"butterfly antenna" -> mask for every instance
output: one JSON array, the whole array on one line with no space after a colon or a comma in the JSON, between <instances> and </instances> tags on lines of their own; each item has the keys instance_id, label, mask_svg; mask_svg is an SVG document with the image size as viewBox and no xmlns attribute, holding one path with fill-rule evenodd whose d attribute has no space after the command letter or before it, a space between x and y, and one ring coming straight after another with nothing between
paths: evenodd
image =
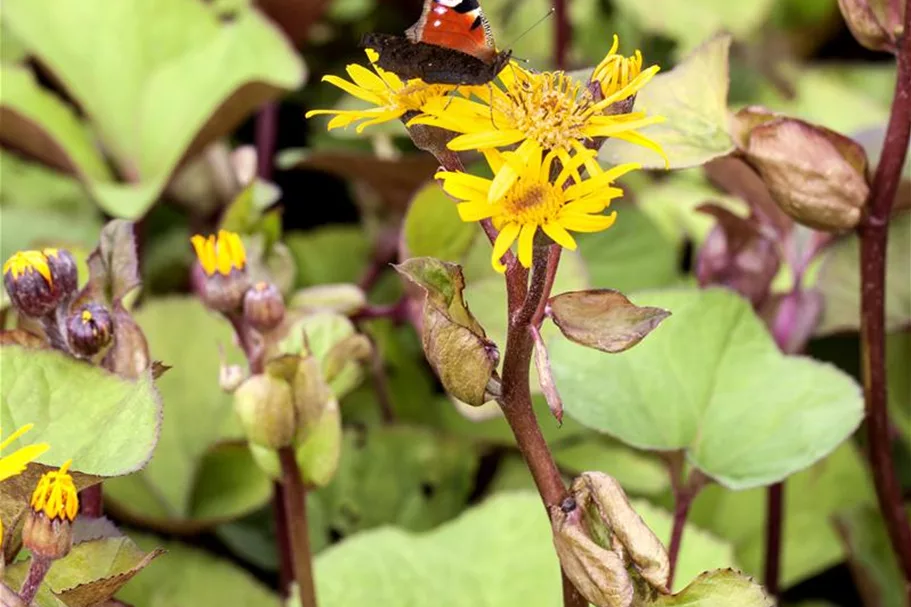
<instances>
[{"instance_id":1,"label":"butterfly antenna","mask_svg":"<svg viewBox=\"0 0 911 607\"><path fill-rule=\"evenodd\" d=\"M506 48L510 48L514 47L516 43L533 30L542 23L549 18L555 14L555 8L551 8L541 17L534 23L516 37Z\"/></svg>"}]
</instances>

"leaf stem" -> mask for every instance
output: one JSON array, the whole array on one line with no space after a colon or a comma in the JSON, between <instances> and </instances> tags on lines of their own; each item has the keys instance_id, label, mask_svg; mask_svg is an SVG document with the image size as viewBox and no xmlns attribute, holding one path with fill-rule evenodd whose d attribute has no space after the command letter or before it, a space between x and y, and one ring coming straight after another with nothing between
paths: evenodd
<instances>
[{"instance_id":1,"label":"leaf stem","mask_svg":"<svg viewBox=\"0 0 911 607\"><path fill-rule=\"evenodd\" d=\"M887 391L885 357L885 273L889 216L896 194L907 152L911 130L911 0L905 0L904 31L897 50L897 78L895 92L880 160L871 184L867 214L858 227L860 240L861 302L861 351L869 449L868 454L879 504L893 549L906 581L906 593L911 601L911 527L903 507L901 490L892 457L887 406Z\"/></svg>"},{"instance_id":2,"label":"leaf stem","mask_svg":"<svg viewBox=\"0 0 911 607\"><path fill-rule=\"evenodd\" d=\"M53 562L51 559L33 554L27 574L19 593L21 599L27 605L31 605L34 598Z\"/></svg>"},{"instance_id":3,"label":"leaf stem","mask_svg":"<svg viewBox=\"0 0 911 607\"><path fill-rule=\"evenodd\" d=\"M514 264L506 273L509 314L509 321L502 377L502 394L499 403L532 476L546 509L557 506L569 495L535 417L531 399L529 371L533 346L531 322L541 303L549 294L548 284L553 285L547 277L556 272L556 266L559 256L544 255L542 249L536 249L534 258L531 285L528 285L528 271L519 264ZM564 574L563 579L563 607L585 607L587 603Z\"/></svg>"},{"instance_id":4,"label":"leaf stem","mask_svg":"<svg viewBox=\"0 0 911 607\"><path fill-rule=\"evenodd\" d=\"M767 489L766 532L765 555L764 584L767 591L772 597L777 597L779 593L780 563L782 549L784 492L785 488L784 481L771 485Z\"/></svg>"},{"instance_id":5,"label":"leaf stem","mask_svg":"<svg viewBox=\"0 0 911 607\"><path fill-rule=\"evenodd\" d=\"M670 569L667 584L668 590L672 590L683 534L692 502L704 485L708 482L708 478L698 469L692 469L687 480L684 480L685 459L682 450L667 454L668 464L674 500L674 512L672 529L668 552L669 565Z\"/></svg>"},{"instance_id":6,"label":"leaf stem","mask_svg":"<svg viewBox=\"0 0 911 607\"><path fill-rule=\"evenodd\" d=\"M278 451L282 472L283 494L287 525L287 536L289 541L294 579L298 586L301 607L316 607L316 590L313 576L306 503L306 491L293 449L289 447L283 447Z\"/></svg>"}]
</instances>

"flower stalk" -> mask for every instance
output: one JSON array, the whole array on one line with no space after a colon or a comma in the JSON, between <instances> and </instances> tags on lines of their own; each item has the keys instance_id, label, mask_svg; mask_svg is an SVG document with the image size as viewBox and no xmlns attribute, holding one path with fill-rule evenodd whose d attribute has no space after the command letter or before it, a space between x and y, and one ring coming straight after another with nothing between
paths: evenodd
<instances>
[{"instance_id":1,"label":"flower stalk","mask_svg":"<svg viewBox=\"0 0 911 607\"><path fill-rule=\"evenodd\" d=\"M306 501L306 488L303 482L300 469L296 461L293 447L281 447L278 451L282 471L283 505L286 517L287 533L290 551L292 569L298 588L301 607L317 607L316 596L312 567L312 559L309 538Z\"/></svg>"},{"instance_id":2,"label":"flower stalk","mask_svg":"<svg viewBox=\"0 0 911 607\"><path fill-rule=\"evenodd\" d=\"M673 583L684 531L691 505L696 496L709 480L702 472L695 468L690 471L688 479L684 479L685 458L682 451L670 453L667 458L674 500L674 512L671 536L668 548L668 555L670 567L667 584L669 590L673 589Z\"/></svg>"},{"instance_id":3,"label":"flower stalk","mask_svg":"<svg viewBox=\"0 0 911 607\"><path fill-rule=\"evenodd\" d=\"M27 575L19 592L19 596L25 605L31 605L45 577L53 563L53 559L35 555L33 555L30 564Z\"/></svg>"},{"instance_id":4,"label":"flower stalk","mask_svg":"<svg viewBox=\"0 0 911 607\"><path fill-rule=\"evenodd\" d=\"M885 313L884 309L886 257L889 219L906 157L911 131L911 34L911 0L905 0L904 34L897 51L897 74L896 87L882 152L871 186L868 204L869 211L858 227L860 240L861 304L861 351L870 463L879 504L898 563L906 581L906 593L911 601L911 529L903 506L902 495L892 456L887 403L885 347Z\"/></svg>"}]
</instances>

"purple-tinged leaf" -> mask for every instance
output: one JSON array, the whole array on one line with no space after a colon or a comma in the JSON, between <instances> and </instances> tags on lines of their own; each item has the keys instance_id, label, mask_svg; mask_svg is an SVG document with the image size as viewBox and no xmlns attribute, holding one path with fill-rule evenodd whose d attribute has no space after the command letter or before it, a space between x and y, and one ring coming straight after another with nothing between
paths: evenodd
<instances>
[{"instance_id":1,"label":"purple-tinged leaf","mask_svg":"<svg viewBox=\"0 0 911 607\"><path fill-rule=\"evenodd\" d=\"M609 353L623 352L637 344L663 320L671 314L667 310L651 307L640 307L633 304L620 292L608 288L564 293L550 299L548 307L553 320L567 338L577 343Z\"/></svg>"}]
</instances>

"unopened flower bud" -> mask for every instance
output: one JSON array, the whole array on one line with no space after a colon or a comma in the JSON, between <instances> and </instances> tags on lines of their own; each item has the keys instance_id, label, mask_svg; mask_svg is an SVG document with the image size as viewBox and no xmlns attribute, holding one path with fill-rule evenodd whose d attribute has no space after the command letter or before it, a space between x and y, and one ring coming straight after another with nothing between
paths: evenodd
<instances>
[{"instance_id":1,"label":"unopened flower bud","mask_svg":"<svg viewBox=\"0 0 911 607\"><path fill-rule=\"evenodd\" d=\"M78 512L79 505L78 496L73 479L67 472L71 462L68 460L59 470L45 473L38 482L30 500L30 509L23 528L23 543L35 556L51 560L60 559L68 554L72 546L73 535L72 524Z\"/></svg>"},{"instance_id":2,"label":"unopened flower bud","mask_svg":"<svg viewBox=\"0 0 911 607\"><path fill-rule=\"evenodd\" d=\"M281 378L266 374L257 374L244 381L234 393L234 401L235 409L248 438L252 443L272 449L277 449L291 444L296 431L295 411L291 386Z\"/></svg>"},{"instance_id":3,"label":"unopened flower bud","mask_svg":"<svg viewBox=\"0 0 911 607\"><path fill-rule=\"evenodd\" d=\"M259 282L247 290L244 297L243 308L245 318L248 323L260 332L267 332L279 326L284 318L285 312L285 306L283 296L274 284L266 282Z\"/></svg>"},{"instance_id":4,"label":"unopened flower bud","mask_svg":"<svg viewBox=\"0 0 911 607\"><path fill-rule=\"evenodd\" d=\"M33 250L17 252L4 263L3 270L5 287L14 305L24 315L38 318L48 314L76 291L76 272L75 263L68 252L58 249L46 249L42 251Z\"/></svg>"},{"instance_id":5,"label":"unopened flower bud","mask_svg":"<svg viewBox=\"0 0 911 607\"><path fill-rule=\"evenodd\" d=\"M838 4L847 25L851 32L859 43L870 50L894 52L897 47L897 42L903 31L901 11L902 2L891 3L886 0L838 0Z\"/></svg>"},{"instance_id":6,"label":"unopened flower bud","mask_svg":"<svg viewBox=\"0 0 911 607\"><path fill-rule=\"evenodd\" d=\"M110 343L113 335L113 323L110 313L103 305L94 302L83 306L69 317L67 321L67 337L70 347L75 354L87 357L91 357L99 352Z\"/></svg>"},{"instance_id":7,"label":"unopened flower bud","mask_svg":"<svg viewBox=\"0 0 911 607\"><path fill-rule=\"evenodd\" d=\"M70 252L65 249L51 248L46 248L41 251L44 254L48 264L54 284L67 296L75 293L78 285L78 269L75 260Z\"/></svg>"},{"instance_id":8,"label":"unopened flower bud","mask_svg":"<svg viewBox=\"0 0 911 607\"><path fill-rule=\"evenodd\" d=\"M198 235L192 237L191 242L195 250L202 273L197 285L202 301L212 309L223 312L231 312L240 308L250 283L249 277L246 271L246 253L242 242L238 234L221 229L218 234L205 237Z\"/></svg>"},{"instance_id":9,"label":"unopened flower bud","mask_svg":"<svg viewBox=\"0 0 911 607\"><path fill-rule=\"evenodd\" d=\"M783 211L802 224L819 230L838 231L851 229L860 222L869 192L866 176L867 160L863 148L852 140L836 132L795 119L776 115L763 108L749 107L738 112L735 118L735 139L746 159L759 173L773 198Z\"/></svg>"}]
</instances>

